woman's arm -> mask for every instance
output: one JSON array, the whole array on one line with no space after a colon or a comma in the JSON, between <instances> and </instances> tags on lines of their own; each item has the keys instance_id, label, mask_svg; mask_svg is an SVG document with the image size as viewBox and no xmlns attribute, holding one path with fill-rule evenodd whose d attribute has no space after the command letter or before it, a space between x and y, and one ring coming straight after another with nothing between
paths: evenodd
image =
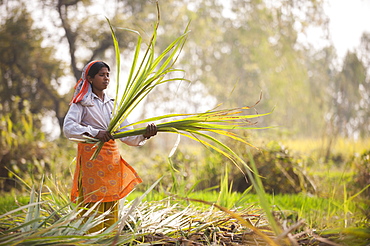
<instances>
[{"instance_id":1,"label":"woman's arm","mask_svg":"<svg viewBox=\"0 0 370 246\"><path fill-rule=\"evenodd\" d=\"M82 124L83 106L78 103L73 103L70 107L64 120L63 130L64 134L67 138L77 138L82 139L84 134L93 137L97 136L99 134L99 130L95 129L92 127L88 125L84 125Z\"/></svg>"}]
</instances>

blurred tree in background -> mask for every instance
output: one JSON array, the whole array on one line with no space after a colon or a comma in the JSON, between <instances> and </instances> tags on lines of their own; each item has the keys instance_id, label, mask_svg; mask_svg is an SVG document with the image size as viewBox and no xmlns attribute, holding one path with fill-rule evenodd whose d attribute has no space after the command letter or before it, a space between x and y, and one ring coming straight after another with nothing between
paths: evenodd
<instances>
[{"instance_id":1,"label":"blurred tree in background","mask_svg":"<svg viewBox=\"0 0 370 246\"><path fill-rule=\"evenodd\" d=\"M354 134L359 135L360 133L364 134L368 125L369 120L366 116L366 109L368 106L367 100L363 97L366 92L367 83L366 68L361 60L360 61L357 54L353 52L348 52L344 60L342 70L337 75L333 85L332 95L333 99L334 120L337 127L337 130L347 137L353 136Z\"/></svg>"},{"instance_id":2,"label":"blurred tree in background","mask_svg":"<svg viewBox=\"0 0 370 246\"><path fill-rule=\"evenodd\" d=\"M58 93L56 88L59 83L59 78L63 75L62 64L53 56L54 51L53 47L42 47L43 38L41 29L34 28L32 18L25 8L21 6L12 9L4 16L5 20L1 22L0 37L0 120L1 139L0 144L0 175L2 179L0 183L1 189L7 190L15 184L7 178L13 175L8 170L12 171L21 175L29 171L30 172L36 167L35 163L41 164L44 168L47 155L44 134L41 130L42 117L51 113L57 118L60 128L63 123L64 114L67 107L65 99Z\"/></svg>"},{"instance_id":3,"label":"blurred tree in background","mask_svg":"<svg viewBox=\"0 0 370 246\"><path fill-rule=\"evenodd\" d=\"M60 61L53 57L54 49L51 47L42 47L43 38L41 29L36 29L32 27L33 21L29 13L23 8L15 8L2 25L0 32L0 54L1 58L0 63L0 71L1 75L0 92L1 97L2 113L12 112L12 104L16 103L14 98L19 97L18 107L16 107L19 111L23 110L24 101L30 101L30 112L36 116L40 114L44 114L48 111L53 111L60 125L62 125L66 107L64 98L57 93L57 86L59 86L59 80L63 73L62 69L63 65ZM42 127L38 123L37 127ZM11 119L15 121L18 119Z\"/></svg>"},{"instance_id":4,"label":"blurred tree in background","mask_svg":"<svg viewBox=\"0 0 370 246\"><path fill-rule=\"evenodd\" d=\"M44 9L56 14L59 18L60 24L57 28L62 28L65 34L61 38L65 39L68 43L71 68L76 81L81 77L82 66L92 60L106 58L105 52L113 47L113 43L110 30L102 12L99 17L90 14L90 9L95 7L93 1L73 0L74 1L58 0L40 0ZM141 11L143 4L147 1L116 1L111 8L115 13L114 18L110 20L115 26L127 27L131 21L129 17L134 15ZM117 37L122 48L128 47L134 41L133 35L127 32L117 32Z\"/></svg>"}]
</instances>

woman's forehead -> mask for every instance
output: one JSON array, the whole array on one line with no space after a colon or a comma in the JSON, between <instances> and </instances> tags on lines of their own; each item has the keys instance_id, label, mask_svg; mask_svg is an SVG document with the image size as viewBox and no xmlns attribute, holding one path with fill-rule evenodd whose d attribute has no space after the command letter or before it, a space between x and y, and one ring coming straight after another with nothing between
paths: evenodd
<instances>
[{"instance_id":1,"label":"woman's forehead","mask_svg":"<svg viewBox=\"0 0 370 246\"><path fill-rule=\"evenodd\" d=\"M99 71L99 73L109 73L109 71L107 67L102 67Z\"/></svg>"}]
</instances>

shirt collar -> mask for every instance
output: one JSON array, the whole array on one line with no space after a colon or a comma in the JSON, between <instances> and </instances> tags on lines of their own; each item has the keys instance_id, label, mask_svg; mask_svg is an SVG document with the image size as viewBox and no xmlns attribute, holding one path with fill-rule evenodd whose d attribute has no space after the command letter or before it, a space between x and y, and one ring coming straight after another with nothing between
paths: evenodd
<instances>
[{"instance_id":1,"label":"shirt collar","mask_svg":"<svg viewBox=\"0 0 370 246\"><path fill-rule=\"evenodd\" d=\"M105 92L104 95L104 99L103 103L106 103L110 101L114 101L114 99L110 98ZM92 93L93 98L99 100L101 99L94 93Z\"/></svg>"}]
</instances>

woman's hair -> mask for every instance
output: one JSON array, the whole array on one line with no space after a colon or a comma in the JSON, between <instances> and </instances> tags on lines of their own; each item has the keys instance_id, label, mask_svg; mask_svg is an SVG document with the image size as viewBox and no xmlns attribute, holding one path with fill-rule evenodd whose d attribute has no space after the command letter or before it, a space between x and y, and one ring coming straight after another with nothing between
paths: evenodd
<instances>
[{"instance_id":1,"label":"woman's hair","mask_svg":"<svg viewBox=\"0 0 370 246\"><path fill-rule=\"evenodd\" d=\"M92 78L94 78L96 74L100 71L101 68L106 67L110 72L110 68L109 65L104 62L100 61L102 62L97 62L92 65L89 70L87 75L91 77Z\"/></svg>"}]
</instances>

